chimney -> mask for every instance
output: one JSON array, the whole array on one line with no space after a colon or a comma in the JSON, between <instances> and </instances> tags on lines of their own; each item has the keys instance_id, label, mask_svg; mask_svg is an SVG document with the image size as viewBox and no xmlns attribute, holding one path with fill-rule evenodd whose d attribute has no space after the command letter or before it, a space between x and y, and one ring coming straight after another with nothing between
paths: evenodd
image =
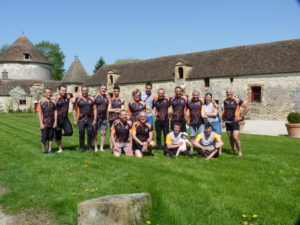
<instances>
[{"instance_id":1,"label":"chimney","mask_svg":"<svg viewBox=\"0 0 300 225\"><path fill-rule=\"evenodd\" d=\"M8 73L5 68L2 72L2 78L3 80L7 80L8 78Z\"/></svg>"}]
</instances>

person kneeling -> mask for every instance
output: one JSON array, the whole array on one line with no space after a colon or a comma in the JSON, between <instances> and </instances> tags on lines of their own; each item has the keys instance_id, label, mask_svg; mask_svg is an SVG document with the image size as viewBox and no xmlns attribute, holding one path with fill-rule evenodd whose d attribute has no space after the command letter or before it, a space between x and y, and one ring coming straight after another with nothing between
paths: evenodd
<instances>
[{"instance_id":1,"label":"person kneeling","mask_svg":"<svg viewBox=\"0 0 300 225\"><path fill-rule=\"evenodd\" d=\"M221 140L221 136L216 133L212 131L212 127L211 124L206 124L204 128L204 132L200 133L196 138L195 143L194 141L194 146L196 146L199 153L199 155L200 155L204 156L207 160L213 159L212 158L217 156L219 154L219 150L223 145L223 141Z\"/></svg>"},{"instance_id":2,"label":"person kneeling","mask_svg":"<svg viewBox=\"0 0 300 225\"><path fill-rule=\"evenodd\" d=\"M180 138L179 143L181 143L181 144L178 149L176 155L176 157L178 157L180 153L187 154L185 153L189 153L188 152L186 144L189 144L191 147L192 145L187 138L188 136L186 132L183 132L181 135L181 140Z\"/></svg>"},{"instance_id":3,"label":"person kneeling","mask_svg":"<svg viewBox=\"0 0 300 225\"><path fill-rule=\"evenodd\" d=\"M119 119L115 120L111 128L111 142L113 145L113 152L114 156L119 157L122 152L122 148L126 155L131 156L133 155L132 148L132 140L130 136L130 131L132 123L132 122L127 120L127 113L125 110L121 110L119 114Z\"/></svg>"},{"instance_id":4,"label":"person kneeling","mask_svg":"<svg viewBox=\"0 0 300 225\"><path fill-rule=\"evenodd\" d=\"M185 156L190 156L190 154L188 150L178 152L179 148L185 144L181 142L182 138L182 134L186 134L186 136L188 135L184 132L180 132L181 126L181 124L179 123L174 123L173 127L173 131L172 131L167 135L166 140L166 145L167 147L166 152L166 156L172 158L175 154L177 157L177 152L179 156L179 154L181 154ZM184 150L184 147L183 148Z\"/></svg>"},{"instance_id":5,"label":"person kneeling","mask_svg":"<svg viewBox=\"0 0 300 225\"><path fill-rule=\"evenodd\" d=\"M155 145L153 139L153 128L151 124L147 122L147 113L143 111L139 113L138 117L138 121L133 123L132 128L133 147L133 151L134 151L136 156L139 157L143 157L143 153L146 153L148 150L152 155L152 149Z\"/></svg>"}]
</instances>

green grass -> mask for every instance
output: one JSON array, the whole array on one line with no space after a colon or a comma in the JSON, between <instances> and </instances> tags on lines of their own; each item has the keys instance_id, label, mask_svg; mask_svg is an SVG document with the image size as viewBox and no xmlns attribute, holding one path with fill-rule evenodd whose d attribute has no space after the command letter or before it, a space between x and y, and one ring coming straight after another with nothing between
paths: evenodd
<instances>
[{"instance_id":1,"label":"green grass","mask_svg":"<svg viewBox=\"0 0 300 225\"><path fill-rule=\"evenodd\" d=\"M6 212L17 213L26 208L34 209L33 214L44 209L52 212L55 220L62 224L77 224L76 207L78 203L84 200L106 195L125 193L148 192L152 195L153 206L149 219L153 224L168 225L192 225L196 224L219 225L229 225L240 224L242 214L258 214L258 224L283 225L299 223L300 203L300 139L251 135L241 135L244 151L244 158L237 158L230 154L227 136L222 135L225 142L224 153L216 160L209 162L202 159L191 159L181 158L174 160L164 157L161 152L156 151L154 157L146 157L142 159L131 157L114 158L109 151L102 153L87 152L81 153L76 151L78 143L78 133L76 129L73 137L64 138L64 147L66 151L62 154L45 155L40 153L40 139L37 115L24 114L0 114L0 181L9 191L0 197L0 203L5 208ZM96 192L88 192L87 189L91 190Z\"/></svg>"}]
</instances>

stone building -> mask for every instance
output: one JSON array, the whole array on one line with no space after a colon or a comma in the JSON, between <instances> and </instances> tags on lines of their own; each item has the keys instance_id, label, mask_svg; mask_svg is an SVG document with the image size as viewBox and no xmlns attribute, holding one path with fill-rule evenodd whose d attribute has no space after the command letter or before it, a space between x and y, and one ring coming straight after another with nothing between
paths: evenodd
<instances>
[{"instance_id":1,"label":"stone building","mask_svg":"<svg viewBox=\"0 0 300 225\"><path fill-rule=\"evenodd\" d=\"M26 36L22 35L21 37L16 40L13 44L8 47L4 53L0 55L0 70L2 74L1 80L9 79L26 80L51 80L51 69L52 65L34 45L30 42Z\"/></svg>"},{"instance_id":2,"label":"stone building","mask_svg":"<svg viewBox=\"0 0 300 225\"><path fill-rule=\"evenodd\" d=\"M76 55L71 65L65 74L61 82L67 85L67 92L75 94L80 94L80 87L87 81L89 77L87 73L82 64L77 56Z\"/></svg>"},{"instance_id":3,"label":"stone building","mask_svg":"<svg viewBox=\"0 0 300 225\"><path fill-rule=\"evenodd\" d=\"M97 86L103 83L107 83L110 91L115 84L121 86L121 95L127 102L131 97L131 92L136 88L144 90L145 81L152 81L155 93L159 87L165 88L167 95L174 96L174 87L179 86L183 87L186 94L190 96L194 89L199 90L202 97L208 92L212 93L214 99L222 101L225 99L225 92L226 88L233 88L235 95L246 101L250 105L251 109L248 116L252 119L285 119L288 113L300 108L299 101L296 101L296 96L300 94L300 39L291 40L228 48L155 58L132 63L115 65L106 65L99 69L86 83L88 86Z\"/></svg>"}]
</instances>

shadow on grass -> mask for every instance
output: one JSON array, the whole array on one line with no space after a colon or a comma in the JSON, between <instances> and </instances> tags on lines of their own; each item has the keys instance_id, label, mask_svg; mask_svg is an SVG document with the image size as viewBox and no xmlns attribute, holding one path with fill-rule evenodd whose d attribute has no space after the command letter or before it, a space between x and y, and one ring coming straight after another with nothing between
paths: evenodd
<instances>
[{"instance_id":1,"label":"shadow on grass","mask_svg":"<svg viewBox=\"0 0 300 225\"><path fill-rule=\"evenodd\" d=\"M224 148L222 148L222 153L233 155L232 149Z\"/></svg>"},{"instance_id":2,"label":"shadow on grass","mask_svg":"<svg viewBox=\"0 0 300 225\"><path fill-rule=\"evenodd\" d=\"M300 225L300 214L299 214L297 219L294 225Z\"/></svg>"}]
</instances>

